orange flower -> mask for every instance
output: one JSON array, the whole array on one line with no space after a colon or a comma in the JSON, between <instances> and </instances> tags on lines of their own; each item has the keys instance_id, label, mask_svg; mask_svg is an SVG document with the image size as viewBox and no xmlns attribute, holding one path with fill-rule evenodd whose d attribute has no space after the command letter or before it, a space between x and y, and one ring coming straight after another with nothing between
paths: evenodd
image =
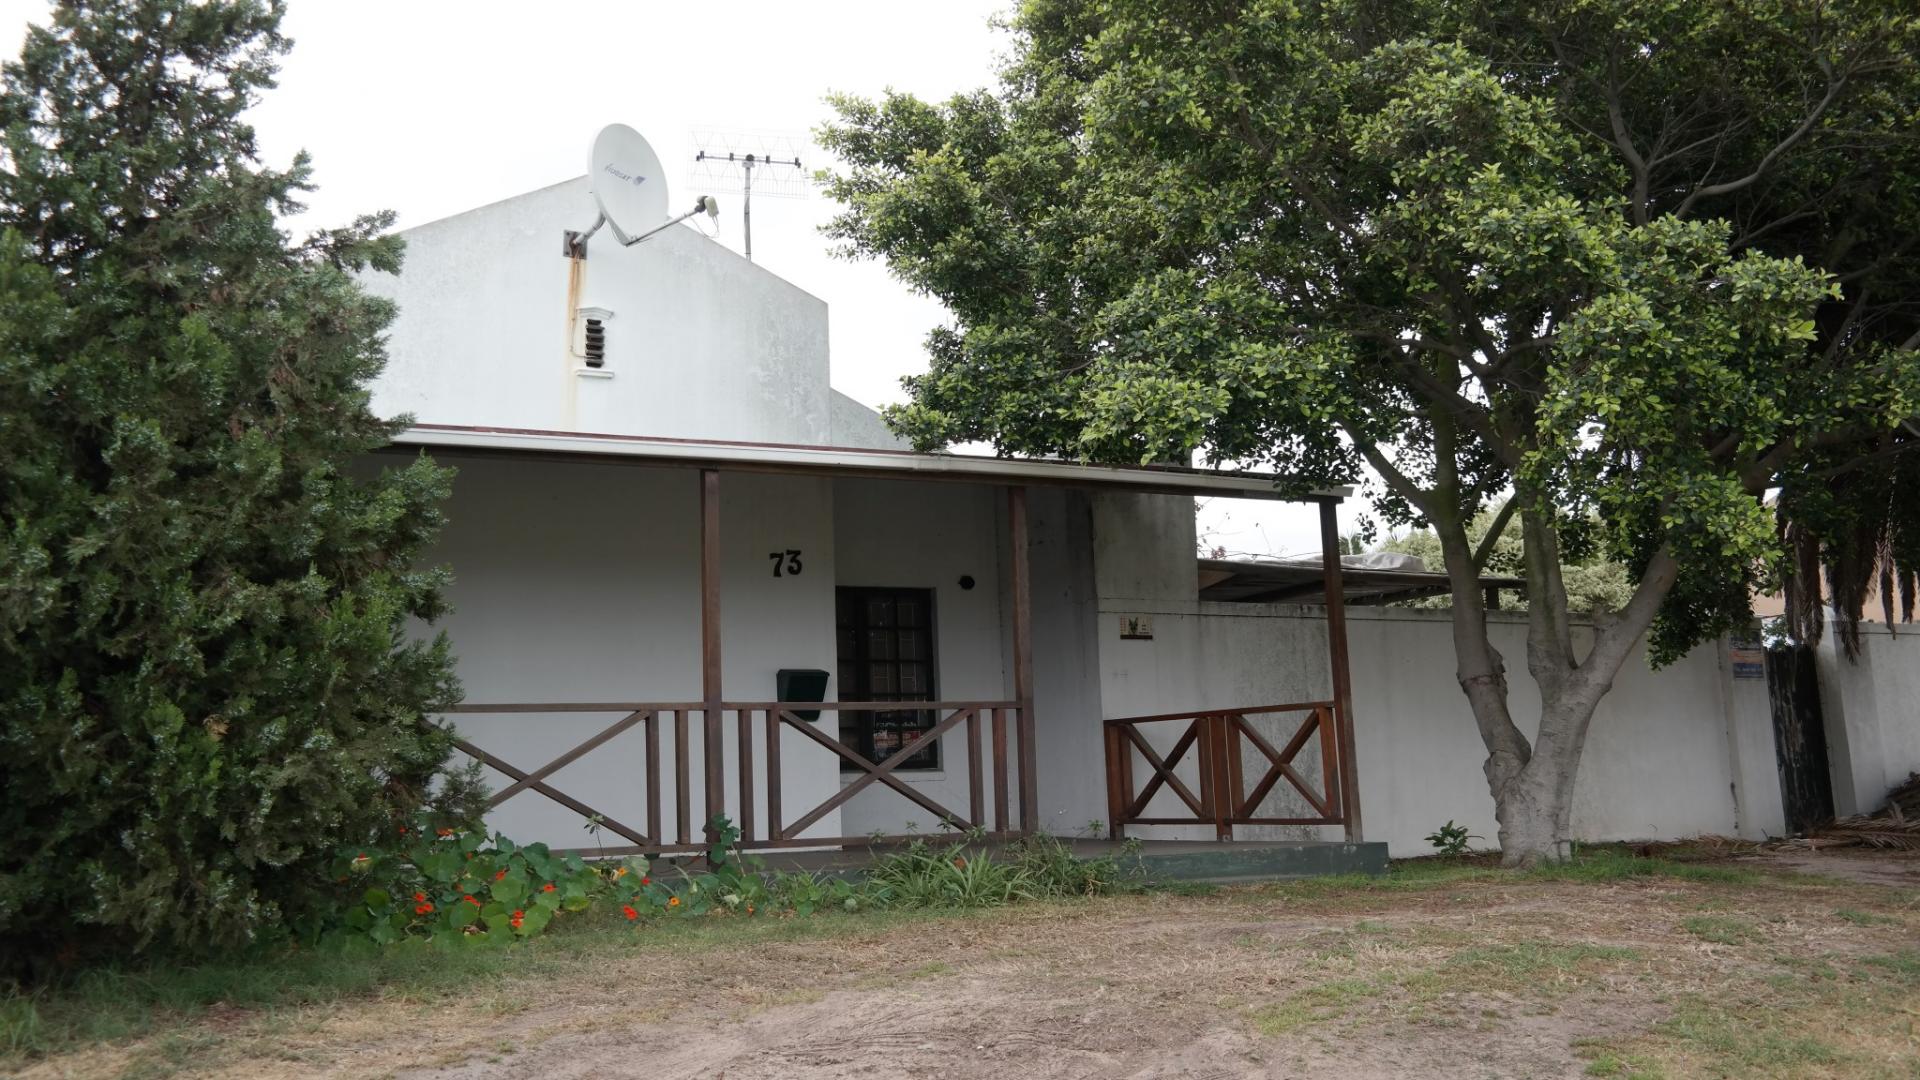
<instances>
[{"instance_id":1,"label":"orange flower","mask_svg":"<svg viewBox=\"0 0 1920 1080\"><path fill-rule=\"evenodd\" d=\"M508 872L504 867L495 874L494 880L498 881L504 879Z\"/></svg>"},{"instance_id":2,"label":"orange flower","mask_svg":"<svg viewBox=\"0 0 1920 1080\"><path fill-rule=\"evenodd\" d=\"M681 902L679 896L669 898L668 903L668 907L675 907L679 906Z\"/></svg>"},{"instance_id":3,"label":"orange flower","mask_svg":"<svg viewBox=\"0 0 1920 1080\"><path fill-rule=\"evenodd\" d=\"M630 921L634 920L638 918L638 912L631 905L623 905L622 910L626 918Z\"/></svg>"},{"instance_id":4,"label":"orange flower","mask_svg":"<svg viewBox=\"0 0 1920 1080\"><path fill-rule=\"evenodd\" d=\"M437 830L437 835L443 838L454 836L454 830L449 827L443 827Z\"/></svg>"},{"instance_id":5,"label":"orange flower","mask_svg":"<svg viewBox=\"0 0 1920 1080\"><path fill-rule=\"evenodd\" d=\"M640 885L645 886L650 885L651 881L649 876L643 876L640 880Z\"/></svg>"},{"instance_id":6,"label":"orange flower","mask_svg":"<svg viewBox=\"0 0 1920 1080\"><path fill-rule=\"evenodd\" d=\"M430 903L419 903L414 909L417 914L422 915L429 914L434 910L434 906Z\"/></svg>"},{"instance_id":7,"label":"orange flower","mask_svg":"<svg viewBox=\"0 0 1920 1080\"><path fill-rule=\"evenodd\" d=\"M543 892L552 892L556 890L556 886L550 882L544 885L542 889Z\"/></svg>"},{"instance_id":8,"label":"orange flower","mask_svg":"<svg viewBox=\"0 0 1920 1080\"><path fill-rule=\"evenodd\" d=\"M482 906L480 901L478 900L470 894L463 894L463 899L467 902L472 904L475 906Z\"/></svg>"},{"instance_id":9,"label":"orange flower","mask_svg":"<svg viewBox=\"0 0 1920 1080\"><path fill-rule=\"evenodd\" d=\"M406 835L408 829L404 826L399 826L398 829L400 835Z\"/></svg>"},{"instance_id":10,"label":"orange flower","mask_svg":"<svg viewBox=\"0 0 1920 1080\"><path fill-rule=\"evenodd\" d=\"M427 898L425 893L417 891L412 898L417 902L425 902Z\"/></svg>"}]
</instances>

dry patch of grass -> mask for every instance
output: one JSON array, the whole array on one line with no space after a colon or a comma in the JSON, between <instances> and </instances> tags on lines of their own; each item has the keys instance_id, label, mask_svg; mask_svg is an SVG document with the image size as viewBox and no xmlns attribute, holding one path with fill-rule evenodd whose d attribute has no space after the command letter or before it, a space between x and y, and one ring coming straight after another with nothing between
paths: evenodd
<instances>
[{"instance_id":1,"label":"dry patch of grass","mask_svg":"<svg viewBox=\"0 0 1920 1080\"><path fill-rule=\"evenodd\" d=\"M281 957L274 965L113 977L32 1003L41 1030L0 1051L0 1072L25 1076L425 1076L450 1067L466 1078L617 1073L641 1049L676 1048L653 1073L806 1079L862 1072L989 1077L1196 1071L1342 1075L1527 1076L1580 1071L1612 1077L1919 1077L1920 894L1723 862L1693 863L1610 855L1522 876L1470 862L1406 866L1384 879L1327 879L1273 886L1024 905L984 913L833 915L782 921L717 919L637 931L625 926L584 926L499 953L387 952L355 957Z\"/></svg>"}]
</instances>

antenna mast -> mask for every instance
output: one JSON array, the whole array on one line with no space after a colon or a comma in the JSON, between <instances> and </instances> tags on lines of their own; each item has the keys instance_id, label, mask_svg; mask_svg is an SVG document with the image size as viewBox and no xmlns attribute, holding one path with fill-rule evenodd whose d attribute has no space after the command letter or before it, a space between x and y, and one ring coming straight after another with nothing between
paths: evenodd
<instances>
[{"instance_id":1,"label":"antenna mast","mask_svg":"<svg viewBox=\"0 0 1920 1080\"><path fill-rule=\"evenodd\" d=\"M695 132L693 138L694 177L707 183L736 188L742 194L744 253L750 262L753 257L751 234L751 202L756 170L760 171L763 194L797 197L806 193L808 186L799 155L799 140L788 136L764 136Z\"/></svg>"}]
</instances>

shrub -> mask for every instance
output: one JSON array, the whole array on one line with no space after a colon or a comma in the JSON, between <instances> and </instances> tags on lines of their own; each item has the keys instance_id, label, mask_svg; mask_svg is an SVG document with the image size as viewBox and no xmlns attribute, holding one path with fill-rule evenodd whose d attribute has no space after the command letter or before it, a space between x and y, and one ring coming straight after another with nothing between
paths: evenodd
<instances>
[{"instance_id":1,"label":"shrub","mask_svg":"<svg viewBox=\"0 0 1920 1080\"><path fill-rule=\"evenodd\" d=\"M1445 824L1425 838L1436 850L1438 854L1445 856L1454 856L1469 853L1471 840L1484 839L1469 832L1467 826L1455 824L1450 818Z\"/></svg>"},{"instance_id":2,"label":"shrub","mask_svg":"<svg viewBox=\"0 0 1920 1080\"><path fill-rule=\"evenodd\" d=\"M354 464L397 430L369 411L366 384L384 362L380 340L393 308L356 287L353 270L396 270L400 251L381 215L295 243L277 225L310 185L304 158L283 172L261 166L243 112L273 79L280 5L243 0L66 0L0 75L0 136L7 165L0 173L0 790L0 962L83 960L88 952L214 947L251 940L335 903L326 871L338 847L392 835L434 791L450 825L473 808L471 776L443 779L449 736L420 722L424 713L458 696L444 642L408 640L406 624L440 614L442 575L410 565L434 538L450 474L424 460L376 475Z\"/></svg>"},{"instance_id":3,"label":"shrub","mask_svg":"<svg viewBox=\"0 0 1920 1080\"><path fill-rule=\"evenodd\" d=\"M369 940L383 945L418 939L491 946L539 934L567 915L600 907L639 925L655 917L810 915L827 910L979 908L1032 899L1101 895L1124 887L1128 875L1120 857L1080 860L1060 841L1044 835L1015 843L1003 859L971 845L968 837L940 846L921 840L876 859L864 876L855 879L801 872L769 872L760 861L737 851L739 831L724 815L708 823L715 838L701 863L678 862L666 868L640 857L586 861L576 854L554 854L542 843L519 845L507 838L423 823L400 834L401 843L342 853L331 869L343 899L331 918L310 928L313 941Z\"/></svg>"}]
</instances>

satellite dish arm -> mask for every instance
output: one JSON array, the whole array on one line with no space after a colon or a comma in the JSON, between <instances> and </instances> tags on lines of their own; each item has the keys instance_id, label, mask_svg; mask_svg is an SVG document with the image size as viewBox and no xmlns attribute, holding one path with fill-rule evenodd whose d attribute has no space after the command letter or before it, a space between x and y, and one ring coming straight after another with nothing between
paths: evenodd
<instances>
[{"instance_id":1,"label":"satellite dish arm","mask_svg":"<svg viewBox=\"0 0 1920 1080\"><path fill-rule=\"evenodd\" d=\"M563 255L577 259L585 257L587 240L604 226L608 226L619 243L625 247L631 247L670 227L702 213L717 218L718 212L717 201L711 196L701 196L693 209L668 221L657 227L637 236L629 237L603 212L598 215L593 225L583 232L566 231L564 238Z\"/></svg>"},{"instance_id":2,"label":"satellite dish arm","mask_svg":"<svg viewBox=\"0 0 1920 1080\"><path fill-rule=\"evenodd\" d=\"M702 213L717 217L717 202L710 196L701 196L692 210L675 217L655 228L632 238L628 238L621 234L616 226L615 231L623 246L633 246L664 230Z\"/></svg>"}]
</instances>

